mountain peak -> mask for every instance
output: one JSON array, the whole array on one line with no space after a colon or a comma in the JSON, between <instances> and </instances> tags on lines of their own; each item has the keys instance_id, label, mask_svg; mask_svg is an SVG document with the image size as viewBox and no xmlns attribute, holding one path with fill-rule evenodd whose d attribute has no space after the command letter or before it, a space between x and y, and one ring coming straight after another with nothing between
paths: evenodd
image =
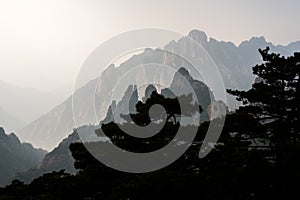
<instances>
[{"instance_id":1,"label":"mountain peak","mask_svg":"<svg viewBox=\"0 0 300 200\"><path fill-rule=\"evenodd\" d=\"M263 36L259 36L261 37L252 37L250 40L250 42L254 42L265 43L266 41L265 37Z\"/></svg>"},{"instance_id":2,"label":"mountain peak","mask_svg":"<svg viewBox=\"0 0 300 200\"><path fill-rule=\"evenodd\" d=\"M150 85L149 84L145 90L145 93L143 99L145 102L149 97L150 99L151 94L155 91L157 92L157 90L155 86L151 84Z\"/></svg>"},{"instance_id":3,"label":"mountain peak","mask_svg":"<svg viewBox=\"0 0 300 200\"><path fill-rule=\"evenodd\" d=\"M195 30L190 31L189 35L188 33L188 37L189 37L196 41L201 43L202 44L206 43L208 42L208 38L205 32L198 30L195 29Z\"/></svg>"},{"instance_id":4,"label":"mountain peak","mask_svg":"<svg viewBox=\"0 0 300 200\"><path fill-rule=\"evenodd\" d=\"M7 137L7 136L3 127L0 127L0 140L6 139Z\"/></svg>"},{"instance_id":5,"label":"mountain peak","mask_svg":"<svg viewBox=\"0 0 300 200\"><path fill-rule=\"evenodd\" d=\"M17 142L20 143L21 143L19 139L14 133L10 133L9 136L12 140Z\"/></svg>"},{"instance_id":6,"label":"mountain peak","mask_svg":"<svg viewBox=\"0 0 300 200\"><path fill-rule=\"evenodd\" d=\"M10 182L16 174L18 172L28 170L39 163L47 152L37 149L33 148L31 144L25 143L21 143L20 141L14 133L7 135L2 127L0 127L0 146L1 152L0 157L1 163L0 178L1 176L0 183L0 187L4 186ZM8 170L2 170L4 169L10 169Z\"/></svg>"},{"instance_id":7,"label":"mountain peak","mask_svg":"<svg viewBox=\"0 0 300 200\"><path fill-rule=\"evenodd\" d=\"M182 67L178 69L178 73L179 73L183 76L189 76L190 75L187 69L183 67Z\"/></svg>"},{"instance_id":8,"label":"mountain peak","mask_svg":"<svg viewBox=\"0 0 300 200\"><path fill-rule=\"evenodd\" d=\"M250 40L244 41L240 44L240 48L242 46L256 46L254 47L264 45L268 43L265 38L264 36L259 36L261 37L252 37Z\"/></svg>"},{"instance_id":9,"label":"mountain peak","mask_svg":"<svg viewBox=\"0 0 300 200\"><path fill-rule=\"evenodd\" d=\"M5 131L3 127L0 127L0 135L6 134L5 133Z\"/></svg>"}]
</instances>

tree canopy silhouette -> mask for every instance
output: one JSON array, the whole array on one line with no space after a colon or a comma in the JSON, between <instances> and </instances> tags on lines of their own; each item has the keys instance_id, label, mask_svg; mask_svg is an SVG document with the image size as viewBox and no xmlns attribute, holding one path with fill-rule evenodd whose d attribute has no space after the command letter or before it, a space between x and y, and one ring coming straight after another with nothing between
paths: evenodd
<instances>
[{"instance_id":1,"label":"tree canopy silhouette","mask_svg":"<svg viewBox=\"0 0 300 200\"><path fill-rule=\"evenodd\" d=\"M255 118L260 124L262 133L260 137L269 141L272 145L276 145L282 143L299 141L300 135L299 109L300 105L300 85L299 81L300 67L300 53L294 53L294 55L286 58L275 53L269 53L269 47L263 50L259 49L259 50L264 62L261 64L253 67L253 72L257 77L255 82L250 90L246 91L228 90L230 94L237 96L237 100L243 101L244 107L239 108L240 112L244 112L249 114Z\"/></svg>"}]
</instances>

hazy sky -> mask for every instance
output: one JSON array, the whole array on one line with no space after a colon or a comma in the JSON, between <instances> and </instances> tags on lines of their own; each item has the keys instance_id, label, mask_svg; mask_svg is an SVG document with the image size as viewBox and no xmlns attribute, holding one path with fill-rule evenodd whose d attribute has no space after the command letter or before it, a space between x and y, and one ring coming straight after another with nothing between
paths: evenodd
<instances>
[{"instance_id":1,"label":"hazy sky","mask_svg":"<svg viewBox=\"0 0 300 200\"><path fill-rule=\"evenodd\" d=\"M205 1L197 0L111 0L104 1L97 0L0 0L0 80L26 87L32 87L40 90L47 91L72 85L82 64L92 50L104 41L117 34L137 28L154 27L171 29L186 35L192 29L199 29L205 31L208 36L219 40L232 41L237 45L243 40L247 40L251 37L264 35L268 41L278 44L287 44L293 41L300 40L300 30L299 26L300 12L300 0L218 0L220 1L210 0Z\"/></svg>"}]
</instances>

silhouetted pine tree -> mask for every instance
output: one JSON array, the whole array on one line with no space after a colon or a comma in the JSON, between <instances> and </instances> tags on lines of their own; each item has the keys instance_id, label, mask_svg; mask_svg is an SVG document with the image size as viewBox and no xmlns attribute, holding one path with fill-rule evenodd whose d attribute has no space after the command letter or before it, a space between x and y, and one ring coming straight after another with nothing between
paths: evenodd
<instances>
[{"instance_id":1,"label":"silhouetted pine tree","mask_svg":"<svg viewBox=\"0 0 300 200\"><path fill-rule=\"evenodd\" d=\"M264 136L272 145L276 145L282 143L299 141L300 137L299 133L299 114L300 100L299 96L300 90L299 76L300 66L300 53L296 53L292 56L286 58L274 53L269 53L269 47L264 50L259 50L264 62L260 65L253 66L253 73L258 77L250 90L246 91L228 90L230 94L237 96L237 100L243 101L244 106L239 109L242 112L247 113L254 117L260 124L263 128Z\"/></svg>"}]
</instances>

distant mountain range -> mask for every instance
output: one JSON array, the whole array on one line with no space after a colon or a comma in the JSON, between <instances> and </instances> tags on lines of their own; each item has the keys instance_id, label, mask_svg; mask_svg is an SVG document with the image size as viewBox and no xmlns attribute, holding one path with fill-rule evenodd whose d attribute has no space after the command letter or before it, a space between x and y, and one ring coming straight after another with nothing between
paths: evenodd
<instances>
[{"instance_id":1,"label":"distant mountain range","mask_svg":"<svg viewBox=\"0 0 300 200\"><path fill-rule=\"evenodd\" d=\"M47 152L41 149L36 149L32 147L32 145L25 143L21 143L15 134L12 133L8 135L5 132L3 128L0 128L0 186L4 186L10 182L16 174L18 172L25 171L34 166L38 164L43 158Z\"/></svg>"},{"instance_id":2,"label":"distant mountain range","mask_svg":"<svg viewBox=\"0 0 300 200\"><path fill-rule=\"evenodd\" d=\"M300 42L295 42L286 46L276 45L266 41L264 37L254 37L247 41L242 42L238 47L231 42L218 41L212 38L208 38L203 31L194 30L189 33L189 37L201 44L215 62L222 76L226 88L237 89L249 89L255 78L252 72L252 67L262 62L258 49L269 46L272 51L280 53L283 55L290 55L296 51L300 51ZM77 126L89 124L94 114L93 106L86 108L86 105L93 105L93 101L87 100L86 96L93 92L97 87L96 96L96 102L102 102L96 106L99 121L103 119L111 103L110 98L112 94L113 82L119 78L133 67L147 63L162 63L178 69L186 64L176 58L159 49L146 49L143 53L133 56L116 68L113 64L103 72L106 78L97 83L97 80L91 80L88 84L77 90L74 94L80 103L76 106L75 115L80 117L76 122ZM46 114L36 120L24 128L17 132L19 137L23 140L31 143L35 146L44 148L50 150L57 146L62 139L66 138L72 131L75 127L72 110L72 97L69 98ZM201 55L187 37L183 37L177 41L172 41L163 48L171 51L175 49L183 55L192 55L195 63L201 64ZM133 81L154 79L166 81L170 82L161 69L154 69L141 71L132 79ZM229 109L235 109L236 103L232 97L227 96Z\"/></svg>"},{"instance_id":3,"label":"distant mountain range","mask_svg":"<svg viewBox=\"0 0 300 200\"><path fill-rule=\"evenodd\" d=\"M23 127L44 114L45 114L62 101L61 94L42 92L34 89L28 88L24 88L7 83L3 81L0 81L0 117L0 124L10 131L16 131ZM10 116L1 118L2 116L6 116L8 115Z\"/></svg>"}]
</instances>

